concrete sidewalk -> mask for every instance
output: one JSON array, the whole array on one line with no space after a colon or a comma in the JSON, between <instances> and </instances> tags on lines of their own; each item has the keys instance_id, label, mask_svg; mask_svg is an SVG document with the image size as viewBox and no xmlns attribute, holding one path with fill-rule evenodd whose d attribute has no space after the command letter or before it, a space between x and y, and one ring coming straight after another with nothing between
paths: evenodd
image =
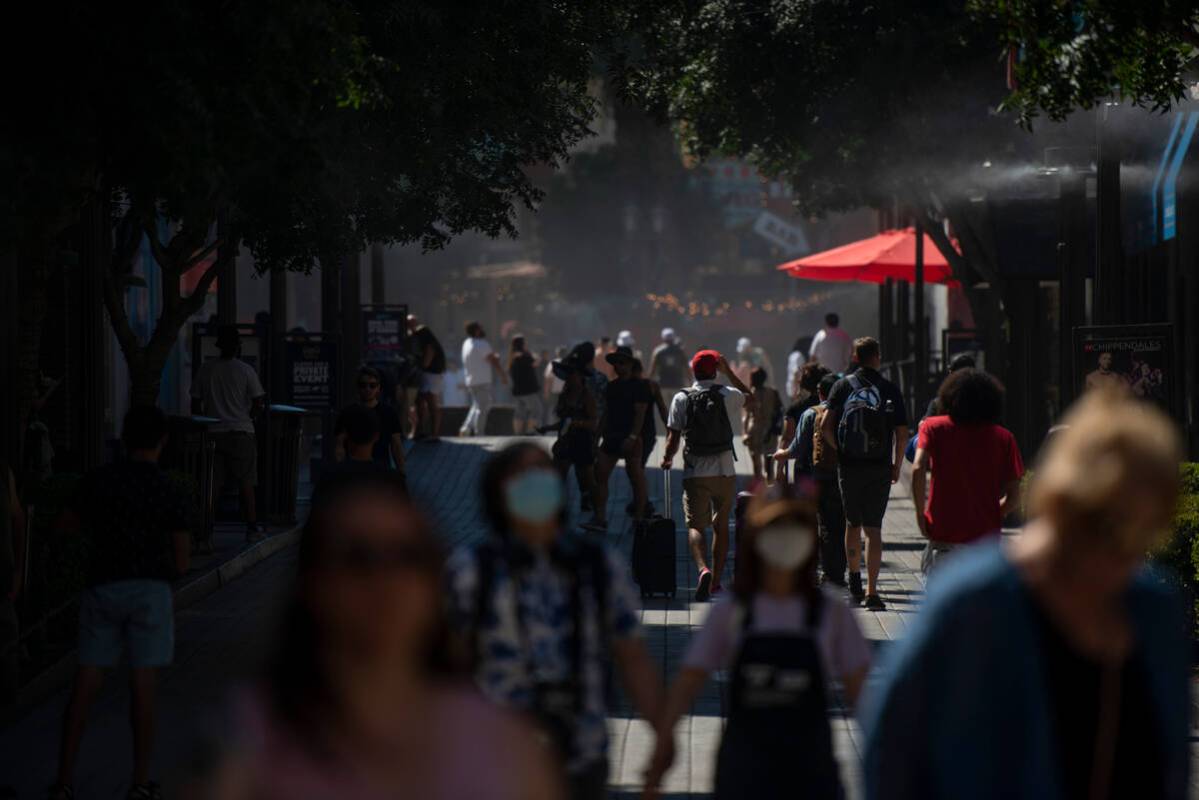
<instances>
[{"instance_id":1,"label":"concrete sidewalk","mask_svg":"<svg viewBox=\"0 0 1199 800\"><path fill-rule=\"evenodd\" d=\"M253 675L276 623L275 611L293 584L295 548L288 548L246 571L244 578L205 597L177 615L177 662L162 675L161 735L155 758L155 774L162 777L169 797L177 795L183 779L213 753L223 734L219 713L237 682ZM479 501L478 472L490 452L513 439L490 438L415 445L409 454L410 487L451 545L469 544L487 534ZM894 489L884 528L885 549L880 591L888 605L887 612L854 611L863 630L878 649L904 635L924 593L918 566L923 543L915 525L913 505L902 485ZM119 677L110 682L96 706L85 743L77 786L80 797L120 798L124 794L130 748L126 717L127 693ZM25 714L19 722L0 730L0 784L15 784L19 797L41 797L54 769L58 722L66 692L60 690ZM667 775L663 787L669 799L704 797L712 790L716 754L723 722L722 675L711 681L677 730L677 764ZM693 602L694 572L680 531L675 552L679 592L674 600L648 599L641 614L651 654L667 679L674 678L693 630L704 623L710 604ZM637 719L626 699L618 695L609 723L612 739L611 798L639 797L643 770L651 754L654 738L645 723ZM834 708L831 719L837 753L850 797L861 797L860 735L855 723L842 709ZM608 543L628 555L632 542L632 530L623 509L632 497L623 470L612 476ZM675 471L671 507L681 529L681 473ZM661 470L651 469L649 479L652 500L661 509ZM739 469L749 473L749 457L739 449Z\"/></svg>"},{"instance_id":2,"label":"concrete sidewalk","mask_svg":"<svg viewBox=\"0 0 1199 800\"><path fill-rule=\"evenodd\" d=\"M413 481L414 496L432 514L442 532L456 545L474 542L486 534L486 525L479 512L476 475L488 453L510 442L511 438L446 439L437 444L416 445L409 462L420 467L420 478ZM885 553L879 588L889 608L883 612L855 611L865 635L877 645L902 636L922 597L924 585L918 569L923 543L915 523L913 505L902 485L894 488L884 527ZM692 633L703 624L711 604L694 602L695 571L687 551L681 511L681 469L672 474L671 516L677 521L676 574L679 590L675 599L647 598L641 616L652 657L668 680L676 674ZM663 782L663 793L670 798L701 797L712 792L716 754L723 724L723 674L710 681L687 717L679 724L676 763ZM611 742L610 794L614 799L640 796L643 770L652 752L653 736L648 725L637 717L622 693L609 723ZM838 708L832 719L836 749L850 797L860 796L859 732L848 714ZM631 500L631 491L623 469L616 470L610 484L608 543L629 557L632 550L632 526L624 510ZM663 477L660 468L649 469L650 500L662 510ZM748 483L751 471L748 454L738 441L737 462L741 483ZM649 465L660 462L664 439L659 438ZM571 482L572 507L577 508L577 491ZM726 573L725 586L731 585L731 577Z\"/></svg>"},{"instance_id":3,"label":"concrete sidewalk","mask_svg":"<svg viewBox=\"0 0 1199 800\"><path fill-rule=\"evenodd\" d=\"M918 567L923 543L914 520L914 507L905 489L895 486L884 526L884 561L880 578L880 592L889 607L884 612L872 612L859 608L854 611L865 635L877 646L903 635L923 595L924 584ZM647 600L641 616L651 653L668 680L677 674L690 637L704 622L711 603L694 602L695 569L687 552L681 508L681 472L676 470L672 478L672 517L677 520L676 575L680 589L675 599L656 598ZM668 798L705 797L712 791L717 751L724 721L724 674L716 674L676 729L677 763L666 775L661 789ZM625 701L609 721L612 742L611 797L639 797L643 772L655 740L648 725L636 717ZM831 717L835 749L849 797L860 797L860 734L850 715L838 707ZM612 509L620 509L609 529L613 545L630 553L632 542L631 526L622 511L629 500L628 481L613 479ZM661 470L651 469L649 474L650 496L660 509L663 488ZM748 455L738 444L738 468L741 483L748 482L751 471ZM650 464L658 463L663 443L661 439ZM732 585L727 569L724 584Z\"/></svg>"},{"instance_id":4,"label":"concrete sidewalk","mask_svg":"<svg viewBox=\"0 0 1199 800\"><path fill-rule=\"evenodd\" d=\"M188 572L172 583L176 612L186 609L238 578L255 565L295 543L299 530L297 525L268 525L265 538L253 544L246 540L244 523L238 522L218 522L214 527L212 538L204 547L193 552ZM46 663L19 688L16 706L0 715L0 728L19 718L69 683L75 671L75 649L72 641L63 643L64 649L56 652L56 660ZM59 610L58 614L77 616L77 605L73 604ZM29 635L30 631L24 630L22 636ZM34 626L46 623L40 621Z\"/></svg>"}]
</instances>

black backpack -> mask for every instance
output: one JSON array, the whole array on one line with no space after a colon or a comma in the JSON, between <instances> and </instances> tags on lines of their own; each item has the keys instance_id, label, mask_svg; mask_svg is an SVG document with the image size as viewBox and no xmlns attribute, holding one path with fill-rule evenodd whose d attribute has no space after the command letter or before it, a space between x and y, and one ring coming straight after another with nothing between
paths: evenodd
<instances>
[{"instance_id":1,"label":"black backpack","mask_svg":"<svg viewBox=\"0 0 1199 800\"><path fill-rule=\"evenodd\" d=\"M687 391L686 402L687 413L684 431L685 443L684 457L697 456L713 456L734 450L733 433L721 387L716 385L706 388Z\"/></svg>"},{"instance_id":2,"label":"black backpack","mask_svg":"<svg viewBox=\"0 0 1199 800\"><path fill-rule=\"evenodd\" d=\"M869 461L890 461L890 427L886 410L879 389L867 381L858 372L847 378L852 389L843 407L838 429L838 441L840 456L845 459Z\"/></svg>"}]
</instances>

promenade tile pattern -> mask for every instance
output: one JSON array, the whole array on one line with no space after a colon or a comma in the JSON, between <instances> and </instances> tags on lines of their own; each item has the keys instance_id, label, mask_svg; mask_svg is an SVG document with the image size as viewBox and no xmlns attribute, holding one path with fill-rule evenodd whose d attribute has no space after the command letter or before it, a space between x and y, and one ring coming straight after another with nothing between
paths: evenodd
<instances>
[{"instance_id":1,"label":"promenade tile pattern","mask_svg":"<svg viewBox=\"0 0 1199 800\"><path fill-rule=\"evenodd\" d=\"M457 487L471 480L488 454L512 439L478 438L467 440L446 440L436 445L418 445L411 455L414 496L428 509L452 545L467 544L485 535L486 526L479 511L477 494L465 495ZM915 524L912 501L896 486L884 526L885 552L879 588L889 607L883 612L855 611L866 636L878 645L902 636L924 592L919 567L922 540ZM672 474L671 514L677 522L676 567L677 597L646 599L641 617L651 655L666 678L676 675L692 633L703 624L711 604L694 602L695 571L688 554L681 510L681 469ZM677 761L662 783L666 798L704 797L711 793L724 713L724 674L714 675L677 729ZM638 797L641 791L642 775L655 741L651 730L619 691L609 724L611 739L610 785L612 798ZM831 712L834 740L849 797L860 797L860 735L855 723L840 705ZM631 500L631 490L622 470L611 478L607 543L628 556L632 546L632 526L624 510ZM663 507L663 478L660 468L649 469L649 498L660 511ZM748 483L751 472L748 454L738 442L737 463L741 485ZM649 465L660 463L664 439L659 438ZM571 483L572 505L577 508L577 489ZM731 586L731 564L723 583Z\"/></svg>"},{"instance_id":2,"label":"promenade tile pattern","mask_svg":"<svg viewBox=\"0 0 1199 800\"><path fill-rule=\"evenodd\" d=\"M177 663L162 674L160 736L155 758L155 773L162 778L167 796L179 796L181 788L228 742L227 700L230 690L254 675L277 623L277 612L293 583L296 553L293 546L252 569L246 576L177 615ZM486 531L478 501L477 476L489 452L512 439L471 439L413 446L409 456L412 489L453 546L477 541ZM904 635L924 592L918 566L922 544L915 526L912 503L898 486L894 491L884 528L885 547L881 591L889 606L886 612L855 611L865 633L879 648ZM123 676L114 676L96 704L82 754L77 786L80 798L123 798L131 752L126 721L127 697ZM21 798L42 797L54 770L59 718L67 695L64 690L0 732L0 786L11 785ZM722 675L711 681L677 729L677 761L664 782L665 796L673 800L704 797L710 790L723 719ZM666 677L675 675L691 634L703 622L710 605L693 602L694 573L680 531L676 552L679 593L674 600L646 600L642 618L651 654ZM618 691L609 725L612 737L611 798L640 797L641 777L654 740L651 733ZM836 747L850 797L861 797L860 730L841 707L830 712ZM612 478L610 544L627 554L631 547L631 529L623 510L631 495L622 471ZM674 472L672 510L681 530L681 473ZM662 472L650 470L651 499L661 508ZM739 450L738 470L749 473L748 456ZM1193 783L1192 797L1199 797L1199 787Z\"/></svg>"}]
</instances>

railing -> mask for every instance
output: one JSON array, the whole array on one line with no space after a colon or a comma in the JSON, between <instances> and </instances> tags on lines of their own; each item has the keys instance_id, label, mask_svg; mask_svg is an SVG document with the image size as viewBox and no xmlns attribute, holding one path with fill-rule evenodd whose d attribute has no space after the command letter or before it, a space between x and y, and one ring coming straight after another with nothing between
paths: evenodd
<instances>
[{"instance_id":1,"label":"railing","mask_svg":"<svg viewBox=\"0 0 1199 800\"><path fill-rule=\"evenodd\" d=\"M918 386L915 376L916 364L914 357L881 364L880 373L899 387L904 400L908 418L913 422L923 416L927 403L935 394L941 378L940 372L929 372L925 377L923 386ZM929 359L929 364L938 363L939 359L934 357Z\"/></svg>"}]
</instances>

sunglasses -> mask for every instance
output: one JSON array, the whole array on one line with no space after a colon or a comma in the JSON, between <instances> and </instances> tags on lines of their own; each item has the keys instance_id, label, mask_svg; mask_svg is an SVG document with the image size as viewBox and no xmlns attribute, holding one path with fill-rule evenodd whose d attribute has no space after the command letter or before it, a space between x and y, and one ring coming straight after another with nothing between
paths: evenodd
<instances>
[{"instance_id":1,"label":"sunglasses","mask_svg":"<svg viewBox=\"0 0 1199 800\"><path fill-rule=\"evenodd\" d=\"M326 566L336 569L359 574L365 574L410 569L430 569L440 564L440 554L437 549L426 544L412 543L400 543L385 545L374 545L359 541L342 541L330 545L324 555L323 561Z\"/></svg>"},{"instance_id":2,"label":"sunglasses","mask_svg":"<svg viewBox=\"0 0 1199 800\"><path fill-rule=\"evenodd\" d=\"M373 389L379 388L380 384L377 382L358 382L358 388L362 388Z\"/></svg>"}]
</instances>

